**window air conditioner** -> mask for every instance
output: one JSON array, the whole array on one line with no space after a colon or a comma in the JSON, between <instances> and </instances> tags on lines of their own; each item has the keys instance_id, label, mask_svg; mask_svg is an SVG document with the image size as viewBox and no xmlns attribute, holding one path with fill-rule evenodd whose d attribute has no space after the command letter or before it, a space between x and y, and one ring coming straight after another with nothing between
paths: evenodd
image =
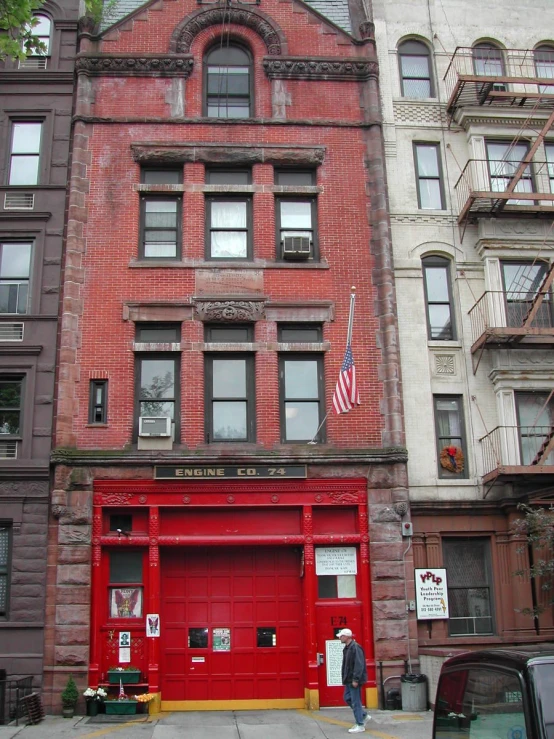
<instances>
[{"instance_id":1,"label":"window air conditioner","mask_svg":"<svg viewBox=\"0 0 554 739\"><path fill-rule=\"evenodd\" d=\"M139 420L139 436L144 437L171 437L171 418L167 417L141 417Z\"/></svg>"},{"instance_id":2,"label":"window air conditioner","mask_svg":"<svg viewBox=\"0 0 554 739\"><path fill-rule=\"evenodd\" d=\"M312 255L311 242L310 237L304 237L292 236L283 238L283 258L291 260L299 260L308 259Z\"/></svg>"}]
</instances>

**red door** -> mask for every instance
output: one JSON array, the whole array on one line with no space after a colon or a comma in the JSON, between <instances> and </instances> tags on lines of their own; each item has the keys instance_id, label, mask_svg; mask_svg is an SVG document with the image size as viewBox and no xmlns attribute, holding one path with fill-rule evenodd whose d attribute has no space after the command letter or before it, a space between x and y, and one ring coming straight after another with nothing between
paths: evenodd
<instances>
[{"instance_id":1,"label":"red door","mask_svg":"<svg viewBox=\"0 0 554 739\"><path fill-rule=\"evenodd\" d=\"M298 551L285 548L168 549L163 551L161 564L162 580L161 646L162 660L162 699L172 701L274 699L303 698L304 692L302 629L298 627L302 622L300 571L300 555Z\"/></svg>"},{"instance_id":2,"label":"red door","mask_svg":"<svg viewBox=\"0 0 554 739\"><path fill-rule=\"evenodd\" d=\"M362 642L361 625L361 605L338 600L331 604L317 604L316 608L318 652L320 656L320 664L318 670L320 707L326 707L344 705L343 698L343 688L341 680L342 644L335 634L342 628L350 628L356 641Z\"/></svg>"}]
</instances>

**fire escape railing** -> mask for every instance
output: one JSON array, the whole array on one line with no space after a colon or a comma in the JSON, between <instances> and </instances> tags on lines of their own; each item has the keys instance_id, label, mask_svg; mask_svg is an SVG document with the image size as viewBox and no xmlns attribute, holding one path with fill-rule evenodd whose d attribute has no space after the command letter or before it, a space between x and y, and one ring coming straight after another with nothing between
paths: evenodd
<instances>
[{"instance_id":1,"label":"fire escape railing","mask_svg":"<svg viewBox=\"0 0 554 739\"><path fill-rule=\"evenodd\" d=\"M507 341L512 336L517 339L525 336L525 331L535 334L542 331L554 337L554 326L550 285L554 276L554 271L549 270L544 281L536 293L532 294L527 291L486 291L469 311L472 345L476 344L488 332L497 330L498 335L503 335Z\"/></svg>"},{"instance_id":2,"label":"fire escape railing","mask_svg":"<svg viewBox=\"0 0 554 739\"><path fill-rule=\"evenodd\" d=\"M479 439L482 449L483 469L483 475L486 476L502 467L516 468L521 467L536 467L538 473L546 466L554 466L554 428L550 426L498 426L485 436Z\"/></svg>"},{"instance_id":3,"label":"fire escape railing","mask_svg":"<svg viewBox=\"0 0 554 739\"><path fill-rule=\"evenodd\" d=\"M540 107L552 107L554 103L554 56L543 50L506 49L500 50L491 48L489 59L484 48L458 47L453 54L444 77L448 100L447 109L451 114L458 108L468 105L533 106L538 103Z\"/></svg>"}]
</instances>

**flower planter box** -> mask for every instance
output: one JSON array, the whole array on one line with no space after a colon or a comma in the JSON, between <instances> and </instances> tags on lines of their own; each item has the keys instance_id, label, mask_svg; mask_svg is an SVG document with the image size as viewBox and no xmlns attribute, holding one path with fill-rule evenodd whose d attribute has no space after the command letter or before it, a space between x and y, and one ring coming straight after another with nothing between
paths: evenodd
<instances>
[{"instance_id":1,"label":"flower planter box","mask_svg":"<svg viewBox=\"0 0 554 739\"><path fill-rule=\"evenodd\" d=\"M105 701L105 710L106 714L128 715L136 713L138 701L134 700L116 701Z\"/></svg>"},{"instance_id":2,"label":"flower planter box","mask_svg":"<svg viewBox=\"0 0 554 739\"><path fill-rule=\"evenodd\" d=\"M139 683L141 673L138 671L108 671L108 680L110 684L119 684L120 682L124 684L134 684Z\"/></svg>"}]
</instances>

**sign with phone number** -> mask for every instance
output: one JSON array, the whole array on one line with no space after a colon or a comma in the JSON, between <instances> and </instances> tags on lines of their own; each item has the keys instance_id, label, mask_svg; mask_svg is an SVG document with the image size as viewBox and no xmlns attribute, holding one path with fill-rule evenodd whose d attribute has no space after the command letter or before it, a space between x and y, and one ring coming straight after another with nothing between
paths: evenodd
<instances>
[{"instance_id":1,"label":"sign with phone number","mask_svg":"<svg viewBox=\"0 0 554 739\"><path fill-rule=\"evenodd\" d=\"M307 478L306 465L277 465L273 466L257 465L248 465L240 466L236 465L208 466L194 465L192 466L156 466L154 470L154 479L198 480L203 479L236 479L271 478L275 479L296 478Z\"/></svg>"}]
</instances>

